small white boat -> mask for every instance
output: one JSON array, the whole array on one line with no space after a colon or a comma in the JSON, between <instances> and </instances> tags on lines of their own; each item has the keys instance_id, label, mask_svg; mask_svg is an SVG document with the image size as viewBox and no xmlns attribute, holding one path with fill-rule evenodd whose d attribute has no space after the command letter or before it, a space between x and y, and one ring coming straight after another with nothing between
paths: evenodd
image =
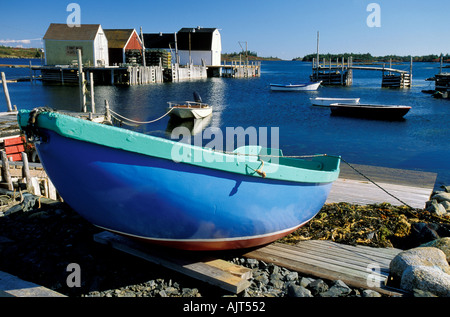
<instances>
[{"instance_id":1,"label":"small white boat","mask_svg":"<svg viewBox=\"0 0 450 317\"><path fill-rule=\"evenodd\" d=\"M169 106L167 111L170 111L169 115L178 117L182 119L199 119L204 118L212 114L212 107L207 104L189 101L184 101L182 102L168 102Z\"/></svg>"},{"instance_id":2,"label":"small white boat","mask_svg":"<svg viewBox=\"0 0 450 317\"><path fill-rule=\"evenodd\" d=\"M360 98L330 98L320 97L316 97L314 98L310 98L311 104L314 106L321 106L328 107L332 104L336 103L341 104L359 104L360 102Z\"/></svg>"},{"instance_id":3,"label":"small white boat","mask_svg":"<svg viewBox=\"0 0 450 317\"><path fill-rule=\"evenodd\" d=\"M271 90L276 91L314 91L318 89L321 83L321 81L317 82L311 82L299 84L270 84L270 86Z\"/></svg>"},{"instance_id":4,"label":"small white boat","mask_svg":"<svg viewBox=\"0 0 450 317\"><path fill-rule=\"evenodd\" d=\"M194 97L195 101L170 102L168 102L169 106L167 110L170 116L176 116L182 119L201 119L207 117L212 114L212 107L207 104L202 102L201 98L198 94L194 92Z\"/></svg>"}]
</instances>

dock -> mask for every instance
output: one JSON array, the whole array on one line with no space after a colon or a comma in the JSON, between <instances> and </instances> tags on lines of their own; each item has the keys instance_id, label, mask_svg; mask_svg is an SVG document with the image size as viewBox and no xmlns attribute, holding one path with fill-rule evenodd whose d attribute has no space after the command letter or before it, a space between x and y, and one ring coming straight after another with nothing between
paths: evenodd
<instances>
[{"instance_id":1,"label":"dock","mask_svg":"<svg viewBox=\"0 0 450 317\"><path fill-rule=\"evenodd\" d=\"M312 66L312 73L310 77L311 81L322 81L322 85L339 86L351 86L353 83L353 78L354 70L369 71L378 71L382 73L382 82L381 87L386 88L411 88L412 82L412 57L409 71L397 69L392 67L392 61L390 61L390 65L388 68L384 63L382 67L368 66L363 66L354 64L351 56L346 62L344 58L340 59L338 58L335 62L331 60L326 61L325 59L321 62L315 58L313 59Z\"/></svg>"},{"instance_id":2,"label":"dock","mask_svg":"<svg viewBox=\"0 0 450 317\"><path fill-rule=\"evenodd\" d=\"M363 246L351 246L339 244L331 241L313 240L309 241L303 241L294 246L275 242L271 244L250 250L236 250L224 253L255 259L274 264L305 275L330 280L341 280L349 286L375 290L380 293L392 296L402 296L400 292L387 286L389 278L389 265L392 259L402 250L391 248L374 248ZM94 236L94 241L112 248L148 261L233 293L237 295L250 286L252 275L251 269L221 259L217 252L203 253L173 250L169 253L166 249L136 241L105 231Z\"/></svg>"},{"instance_id":3,"label":"dock","mask_svg":"<svg viewBox=\"0 0 450 317\"><path fill-rule=\"evenodd\" d=\"M347 286L367 289L371 289L383 294L391 296L403 296L402 292L388 286L389 276L390 271L389 266L393 258L403 250L391 248L375 248L364 246L352 246L340 244L331 241L321 240L300 241L297 245L288 245L275 242L247 253L243 255L248 258L252 258L263 261L267 263L272 263L306 275L329 280L342 280Z\"/></svg>"},{"instance_id":4,"label":"dock","mask_svg":"<svg viewBox=\"0 0 450 317\"><path fill-rule=\"evenodd\" d=\"M224 260L201 253L178 250L172 250L168 253L166 248L161 248L151 245L142 243L105 231L94 236L94 241L148 261L154 264L161 265L174 271L178 272L233 293L238 294L250 286L251 270L242 266L236 265Z\"/></svg>"},{"instance_id":5,"label":"dock","mask_svg":"<svg viewBox=\"0 0 450 317\"><path fill-rule=\"evenodd\" d=\"M342 162L340 176L338 180L334 182L326 203L335 203L344 202L361 205L376 204L385 202L395 206L407 205L413 208L421 209L425 208L425 204L429 199L434 189L437 176L435 173L391 168L352 164L356 171Z\"/></svg>"}]
</instances>

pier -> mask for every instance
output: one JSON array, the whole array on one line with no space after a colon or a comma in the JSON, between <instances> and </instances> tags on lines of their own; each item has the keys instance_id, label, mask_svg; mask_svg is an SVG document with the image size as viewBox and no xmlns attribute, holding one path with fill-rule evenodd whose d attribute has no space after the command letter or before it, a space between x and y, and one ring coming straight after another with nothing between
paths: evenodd
<instances>
[{"instance_id":1,"label":"pier","mask_svg":"<svg viewBox=\"0 0 450 317\"><path fill-rule=\"evenodd\" d=\"M412 82L412 57L411 59L410 70L408 71L392 68L392 61L390 61L390 67L386 67L384 63L382 67L366 66L362 66L357 64L353 64L353 60L351 56L346 62L345 58L337 59L334 63L331 59L327 61L324 58L321 63L319 59L314 58L312 64L312 74L310 77L311 81L322 81L322 85L339 86L351 86L353 83L353 70L374 71L380 71L382 74L382 82L381 87L386 88L411 88Z\"/></svg>"}]
</instances>

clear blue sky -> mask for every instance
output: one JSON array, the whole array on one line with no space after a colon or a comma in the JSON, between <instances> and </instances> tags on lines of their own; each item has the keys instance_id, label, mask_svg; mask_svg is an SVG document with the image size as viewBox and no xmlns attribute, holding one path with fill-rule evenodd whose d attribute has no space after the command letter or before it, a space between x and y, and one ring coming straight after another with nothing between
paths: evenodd
<instances>
[{"instance_id":1,"label":"clear blue sky","mask_svg":"<svg viewBox=\"0 0 450 317\"><path fill-rule=\"evenodd\" d=\"M223 52L227 53L240 51L239 42L248 42L248 50L257 52L259 56L275 56L284 59L290 59L316 52L316 34L320 31L320 52L325 53L370 53L375 56L392 54L403 55L420 55L450 53L450 1L446 0L281 0L274 1L264 0L228 0L224 1L210 0L81 0L68 0L16 1L0 0L0 45L32 47L43 47L41 39L51 23L65 23L70 13L66 11L67 5L73 2L81 6L81 24L101 24L103 28L143 28L144 33L154 33L158 32L173 33L184 27L214 27L221 30ZM367 22L368 16L376 12L367 10L369 3L378 3L380 27L368 27Z\"/></svg>"}]
</instances>

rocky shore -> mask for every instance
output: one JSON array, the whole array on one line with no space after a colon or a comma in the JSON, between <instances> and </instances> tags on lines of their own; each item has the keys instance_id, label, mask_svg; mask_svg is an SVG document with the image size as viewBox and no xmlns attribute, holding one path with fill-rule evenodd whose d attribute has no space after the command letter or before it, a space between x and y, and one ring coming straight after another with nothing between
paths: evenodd
<instances>
[{"instance_id":1,"label":"rocky shore","mask_svg":"<svg viewBox=\"0 0 450 317\"><path fill-rule=\"evenodd\" d=\"M270 263L238 257L225 259L252 269L251 286L238 295L231 294L225 291L129 255L124 254L109 247L94 242L93 235L102 231L83 219L68 206L63 203L39 199L31 194L15 195L4 195L0 197L0 270L71 297L191 297L214 298L231 296L244 297L378 297L385 296L371 290L350 288L341 281L330 281L301 275ZM283 243L294 243L307 239L327 239L346 244L357 244L375 247L396 247L406 250L443 237L450 237L450 218L425 210L411 210L405 207L396 207L386 204L370 206L359 206L342 203L325 205L321 211L310 223L282 240ZM69 274L67 268L70 263L77 263L81 269L81 286L69 288L67 280ZM413 291L410 295L423 296L437 296L430 291Z\"/></svg>"}]
</instances>

